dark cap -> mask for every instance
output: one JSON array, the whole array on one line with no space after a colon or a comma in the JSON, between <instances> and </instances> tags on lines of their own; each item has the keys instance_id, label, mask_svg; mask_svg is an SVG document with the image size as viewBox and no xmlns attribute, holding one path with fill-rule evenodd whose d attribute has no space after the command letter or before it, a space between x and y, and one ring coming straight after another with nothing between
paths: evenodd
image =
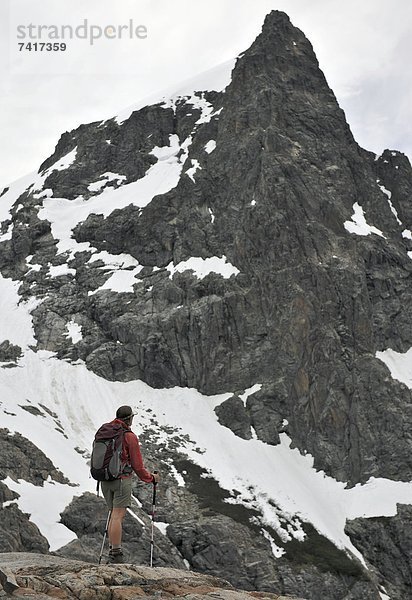
<instances>
[{"instance_id":1,"label":"dark cap","mask_svg":"<svg viewBox=\"0 0 412 600\"><path fill-rule=\"evenodd\" d=\"M129 406L126 405L119 407L116 412L116 418L123 420L126 420L130 418L135 415L134 414L132 408Z\"/></svg>"}]
</instances>

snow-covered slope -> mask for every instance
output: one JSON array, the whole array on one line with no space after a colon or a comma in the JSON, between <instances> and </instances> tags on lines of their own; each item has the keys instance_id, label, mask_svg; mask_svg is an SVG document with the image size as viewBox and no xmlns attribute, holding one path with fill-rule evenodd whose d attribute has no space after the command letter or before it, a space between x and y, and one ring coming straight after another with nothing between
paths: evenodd
<instances>
[{"instance_id":1,"label":"snow-covered slope","mask_svg":"<svg viewBox=\"0 0 412 600\"><path fill-rule=\"evenodd\" d=\"M175 88L162 90L142 99L141 101L121 111L116 117L116 121L121 123L128 119L132 113L146 106L156 104L162 102L167 106L173 106L177 99L184 97L192 98L195 107L199 102L199 98L193 95L195 92L208 91L214 91L218 92L223 91L231 81L231 73L235 65L236 59L231 59L215 67L200 74L181 83Z\"/></svg>"}]
</instances>

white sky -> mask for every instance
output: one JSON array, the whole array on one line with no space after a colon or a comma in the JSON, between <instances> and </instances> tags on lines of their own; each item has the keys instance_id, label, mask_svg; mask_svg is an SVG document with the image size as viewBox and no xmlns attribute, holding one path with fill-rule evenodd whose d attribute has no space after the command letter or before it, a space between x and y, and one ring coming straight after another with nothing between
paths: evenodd
<instances>
[{"instance_id":1,"label":"white sky","mask_svg":"<svg viewBox=\"0 0 412 600\"><path fill-rule=\"evenodd\" d=\"M312 42L321 66L347 117L357 140L363 147L379 153L386 147L403 151L412 158L412 72L409 65L412 52L412 3L408 0L400 0L390 3L384 0L228 0L120 0L1 0L0 9L0 149L0 187L37 168L44 159L51 154L61 133L83 123L107 118L118 113L121 109L158 90L162 90L231 58L248 47L260 31L265 14L272 9L284 10ZM134 25L145 25L148 33L147 39L97 40L92 48L86 40L70 39L65 53L18 52L16 25L80 25L84 19L99 26L128 24L131 18Z\"/></svg>"}]
</instances>

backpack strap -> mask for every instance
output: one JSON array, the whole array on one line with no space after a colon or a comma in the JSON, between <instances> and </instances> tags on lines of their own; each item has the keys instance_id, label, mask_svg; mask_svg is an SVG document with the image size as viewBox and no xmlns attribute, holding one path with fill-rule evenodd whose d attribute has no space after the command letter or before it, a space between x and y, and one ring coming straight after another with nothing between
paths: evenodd
<instances>
[{"instance_id":1,"label":"backpack strap","mask_svg":"<svg viewBox=\"0 0 412 600\"><path fill-rule=\"evenodd\" d=\"M121 470L121 474L125 475L129 475L133 473L133 470L130 464L126 463L122 463ZM124 445L126 441L126 434L129 433L134 433L132 432L131 432L130 428L123 428L122 450L123 452Z\"/></svg>"}]
</instances>

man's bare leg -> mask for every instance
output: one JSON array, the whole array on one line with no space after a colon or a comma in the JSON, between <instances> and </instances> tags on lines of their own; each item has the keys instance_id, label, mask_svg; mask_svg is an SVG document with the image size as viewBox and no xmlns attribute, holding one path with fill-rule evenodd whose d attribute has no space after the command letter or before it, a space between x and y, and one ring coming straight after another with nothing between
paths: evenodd
<instances>
[{"instance_id":1,"label":"man's bare leg","mask_svg":"<svg viewBox=\"0 0 412 600\"><path fill-rule=\"evenodd\" d=\"M120 548L122 539L122 525L126 512L126 508L113 508L109 524L108 531L109 542L113 548Z\"/></svg>"}]
</instances>

